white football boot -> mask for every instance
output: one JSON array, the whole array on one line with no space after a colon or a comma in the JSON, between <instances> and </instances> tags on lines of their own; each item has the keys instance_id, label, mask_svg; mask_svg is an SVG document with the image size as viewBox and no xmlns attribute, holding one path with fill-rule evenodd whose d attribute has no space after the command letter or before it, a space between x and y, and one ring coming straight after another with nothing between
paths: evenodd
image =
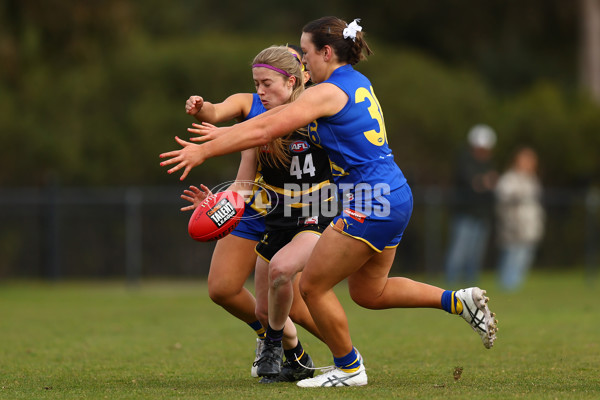
<instances>
[{"instance_id":1,"label":"white football boot","mask_svg":"<svg viewBox=\"0 0 600 400\"><path fill-rule=\"evenodd\" d=\"M298 387L336 387L359 386L367 385L368 380L364 365L361 364L357 371L348 373L337 368L312 378L302 380L296 383Z\"/></svg>"},{"instance_id":2,"label":"white football boot","mask_svg":"<svg viewBox=\"0 0 600 400\"><path fill-rule=\"evenodd\" d=\"M464 289L456 291L456 295L462 304L462 310L460 314L470 325L474 331L478 333L482 340L484 346L489 349L492 347L496 339L497 325L497 321L494 313L491 313L487 305L489 298L485 296L486 291L476 287Z\"/></svg>"},{"instance_id":3,"label":"white football boot","mask_svg":"<svg viewBox=\"0 0 600 400\"><path fill-rule=\"evenodd\" d=\"M356 351L357 357L361 364L363 365L365 364L364 359L359 351L355 346L354 349Z\"/></svg>"},{"instance_id":4,"label":"white football boot","mask_svg":"<svg viewBox=\"0 0 600 400\"><path fill-rule=\"evenodd\" d=\"M258 366L257 362L260 358L260 357L264 343L264 340L257 338L256 343L255 358L251 368L251 376L255 378L259 377L258 376Z\"/></svg>"}]
</instances>

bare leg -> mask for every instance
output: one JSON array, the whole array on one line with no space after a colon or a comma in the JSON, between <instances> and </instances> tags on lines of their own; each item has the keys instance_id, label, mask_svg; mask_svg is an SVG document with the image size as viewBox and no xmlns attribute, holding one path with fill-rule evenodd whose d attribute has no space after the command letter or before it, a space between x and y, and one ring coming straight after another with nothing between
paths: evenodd
<instances>
[{"instance_id":1,"label":"bare leg","mask_svg":"<svg viewBox=\"0 0 600 400\"><path fill-rule=\"evenodd\" d=\"M333 287L356 271L372 257L375 252L363 242L344 235L328 227L320 238L308 260L300 281L300 290L304 299L325 342L335 357L343 357L352 350L352 343L349 332L347 317L333 290Z\"/></svg>"},{"instance_id":2,"label":"bare leg","mask_svg":"<svg viewBox=\"0 0 600 400\"><path fill-rule=\"evenodd\" d=\"M323 341L323 339L317 327L299 290L299 282L302 273L298 273L293 281L294 295L291 309L290 310L290 318L297 324L301 326L314 336Z\"/></svg>"},{"instance_id":3,"label":"bare leg","mask_svg":"<svg viewBox=\"0 0 600 400\"><path fill-rule=\"evenodd\" d=\"M346 315L333 290L334 286L347 277L351 296L357 304L369 308L376 309L410 307L427 307L441 309L441 298L443 289L405 278L389 278L388 276L395 253L395 249L387 249L379 254L362 242L328 228L316 246L305 268L300 284L301 291L311 313L327 344L335 357L341 357L353 350Z\"/></svg>"},{"instance_id":4,"label":"bare leg","mask_svg":"<svg viewBox=\"0 0 600 400\"><path fill-rule=\"evenodd\" d=\"M268 278L269 264L263 259L258 256L256 261L255 278L256 306L256 316L257 318L265 328L268 326L269 314L268 315L269 307L268 299L269 287ZM298 342L297 335L297 330L291 319L286 317L286 318L282 327L277 329L284 329L284 335L282 341L282 345L284 349L290 349L295 348Z\"/></svg>"},{"instance_id":5,"label":"bare leg","mask_svg":"<svg viewBox=\"0 0 600 400\"><path fill-rule=\"evenodd\" d=\"M444 290L434 286L402 277L388 277L389 272L396 252L396 248L384 250L382 253L374 254L364 266L352 274L348 279L349 290L352 298L357 304L370 309L405 308L425 307L441 309L441 297Z\"/></svg>"},{"instance_id":6,"label":"bare leg","mask_svg":"<svg viewBox=\"0 0 600 400\"><path fill-rule=\"evenodd\" d=\"M268 293L269 289L268 280L268 276L269 264L265 260L258 256L256 259L255 276L254 274L256 303L255 316L261 323L266 330L268 321Z\"/></svg>"},{"instance_id":7,"label":"bare leg","mask_svg":"<svg viewBox=\"0 0 600 400\"><path fill-rule=\"evenodd\" d=\"M217 242L212 257L208 278L208 291L211 299L231 314L244 322L249 323L256 321L255 310L255 297L243 286L254 269L256 257L254 250L256 242L251 240L229 235Z\"/></svg>"},{"instance_id":8,"label":"bare leg","mask_svg":"<svg viewBox=\"0 0 600 400\"><path fill-rule=\"evenodd\" d=\"M296 274L302 270L319 237L319 236L311 232L304 232L295 236L293 240L281 249L272 259L269 266L269 324L274 330L282 329L289 315L294 321L299 323L319 339L320 335L301 296L294 296L295 291L297 295L298 282L294 283Z\"/></svg>"},{"instance_id":9,"label":"bare leg","mask_svg":"<svg viewBox=\"0 0 600 400\"><path fill-rule=\"evenodd\" d=\"M270 264L260 257L258 257L256 262L255 275L256 311L256 317L266 329L270 316L269 311L271 307L271 303L269 300L270 287L269 282L269 276ZM290 349L296 347L298 343L297 330L290 317L284 314L282 323L276 327L270 326L275 329L284 329L284 336L282 342L284 349ZM318 332L306 305L299 294L297 294L298 299L294 299L292 308L296 310L296 315L302 315L301 325L305 327L310 333L311 329L318 334ZM294 291L298 292L298 283L296 279L292 286ZM315 241L319 238L313 234Z\"/></svg>"}]
</instances>

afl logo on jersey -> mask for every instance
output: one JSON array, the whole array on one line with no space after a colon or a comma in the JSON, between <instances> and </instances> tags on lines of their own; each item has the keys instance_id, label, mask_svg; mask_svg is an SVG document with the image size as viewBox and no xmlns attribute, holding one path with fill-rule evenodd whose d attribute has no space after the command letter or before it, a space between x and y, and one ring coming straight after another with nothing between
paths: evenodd
<instances>
[{"instance_id":1,"label":"afl logo on jersey","mask_svg":"<svg viewBox=\"0 0 600 400\"><path fill-rule=\"evenodd\" d=\"M308 150L309 150L310 146L306 141L297 140L290 144L290 148L291 152L296 153L302 153Z\"/></svg>"}]
</instances>

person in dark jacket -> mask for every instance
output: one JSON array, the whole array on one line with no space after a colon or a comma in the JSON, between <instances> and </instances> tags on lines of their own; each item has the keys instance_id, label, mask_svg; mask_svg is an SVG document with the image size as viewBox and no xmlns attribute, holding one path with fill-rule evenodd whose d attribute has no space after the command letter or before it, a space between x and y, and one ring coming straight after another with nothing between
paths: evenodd
<instances>
[{"instance_id":1,"label":"person in dark jacket","mask_svg":"<svg viewBox=\"0 0 600 400\"><path fill-rule=\"evenodd\" d=\"M483 267L483 262L490 235L490 228L493 217L494 190L498 175L492 163L492 151L496 141L496 134L488 125L475 125L468 133L469 148L461 153L458 161L455 182L456 197L454 214L451 225L451 237L445 265L445 273L447 282L452 283L463 282L474 283L478 281Z\"/></svg>"}]
</instances>

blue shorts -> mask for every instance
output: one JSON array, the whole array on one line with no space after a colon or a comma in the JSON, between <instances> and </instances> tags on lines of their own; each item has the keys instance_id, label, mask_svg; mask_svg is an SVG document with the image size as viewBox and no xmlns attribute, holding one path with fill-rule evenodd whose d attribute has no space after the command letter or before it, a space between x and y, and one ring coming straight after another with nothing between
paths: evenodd
<instances>
[{"instance_id":1,"label":"blue shorts","mask_svg":"<svg viewBox=\"0 0 600 400\"><path fill-rule=\"evenodd\" d=\"M258 241L261 239L265 230L265 218L250 206L246 203L244 213L240 222L237 226L231 233L232 235L251 240Z\"/></svg>"},{"instance_id":2,"label":"blue shorts","mask_svg":"<svg viewBox=\"0 0 600 400\"><path fill-rule=\"evenodd\" d=\"M379 253L386 248L396 247L399 243L411 217L413 205L412 191L407 183L389 193L385 193L368 199L352 199L345 202L342 213L332 221L331 226L337 231L362 241Z\"/></svg>"}]
</instances>

